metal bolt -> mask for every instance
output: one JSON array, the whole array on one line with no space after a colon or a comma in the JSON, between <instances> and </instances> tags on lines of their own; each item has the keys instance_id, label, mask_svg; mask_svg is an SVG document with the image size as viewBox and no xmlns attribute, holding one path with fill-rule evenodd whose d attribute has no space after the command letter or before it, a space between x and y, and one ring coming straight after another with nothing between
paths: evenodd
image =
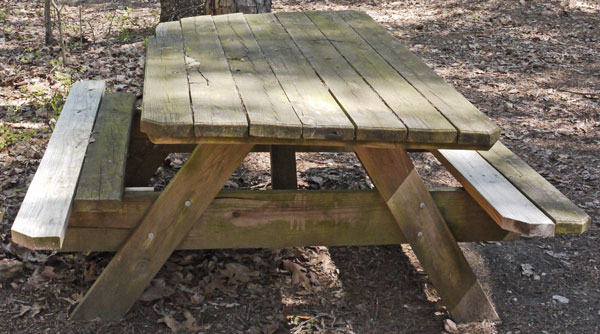
<instances>
[{"instance_id":1,"label":"metal bolt","mask_svg":"<svg viewBox=\"0 0 600 334\"><path fill-rule=\"evenodd\" d=\"M185 202L185 206L190 207L192 203L190 203L192 202L188 200Z\"/></svg>"},{"instance_id":2,"label":"metal bolt","mask_svg":"<svg viewBox=\"0 0 600 334\"><path fill-rule=\"evenodd\" d=\"M422 209L426 208L425 207L425 203L421 202L423 203L420 203L419 207Z\"/></svg>"},{"instance_id":3,"label":"metal bolt","mask_svg":"<svg viewBox=\"0 0 600 334\"><path fill-rule=\"evenodd\" d=\"M148 235L148 239L153 239L155 236L151 231Z\"/></svg>"},{"instance_id":4,"label":"metal bolt","mask_svg":"<svg viewBox=\"0 0 600 334\"><path fill-rule=\"evenodd\" d=\"M423 232L418 232L417 234L418 238L422 238L423 234Z\"/></svg>"}]
</instances>

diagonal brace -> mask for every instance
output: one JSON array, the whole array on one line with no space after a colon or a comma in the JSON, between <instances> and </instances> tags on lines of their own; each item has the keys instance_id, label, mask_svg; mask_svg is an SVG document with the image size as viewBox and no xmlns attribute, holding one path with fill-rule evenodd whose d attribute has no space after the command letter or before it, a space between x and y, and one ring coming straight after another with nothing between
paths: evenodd
<instances>
[{"instance_id":1,"label":"diagonal brace","mask_svg":"<svg viewBox=\"0 0 600 334\"><path fill-rule=\"evenodd\" d=\"M188 160L157 199L142 221L114 257L72 313L71 320L89 320L97 318L105 320L118 320L124 316L146 288L168 258L192 228L199 220L203 213L242 160L252 148L250 144L236 145L216 144L212 145L198 145Z\"/></svg>"},{"instance_id":2,"label":"diagonal brace","mask_svg":"<svg viewBox=\"0 0 600 334\"><path fill-rule=\"evenodd\" d=\"M453 318L459 322L466 322L487 320L494 321L500 319L465 258L449 228L438 210L436 205L406 152L401 149L389 149L369 148L357 146L355 151L391 212L417 257L427 273Z\"/></svg>"}]
</instances>

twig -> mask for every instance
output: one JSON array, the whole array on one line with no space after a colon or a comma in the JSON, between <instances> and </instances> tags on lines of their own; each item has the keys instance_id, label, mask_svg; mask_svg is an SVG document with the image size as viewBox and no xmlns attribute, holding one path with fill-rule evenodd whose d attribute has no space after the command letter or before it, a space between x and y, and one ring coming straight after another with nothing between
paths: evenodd
<instances>
[{"instance_id":1,"label":"twig","mask_svg":"<svg viewBox=\"0 0 600 334\"><path fill-rule=\"evenodd\" d=\"M52 6L54 7L56 14L58 23L59 31L59 35L61 47L61 55L63 64L66 65L66 54L63 33L61 16L62 6L59 10L58 6L54 0L51 0Z\"/></svg>"}]
</instances>

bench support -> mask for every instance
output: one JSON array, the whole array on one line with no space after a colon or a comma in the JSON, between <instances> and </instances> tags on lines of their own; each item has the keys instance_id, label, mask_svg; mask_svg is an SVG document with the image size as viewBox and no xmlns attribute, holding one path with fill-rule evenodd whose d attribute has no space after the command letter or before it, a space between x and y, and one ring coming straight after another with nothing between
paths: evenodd
<instances>
[{"instance_id":1,"label":"bench support","mask_svg":"<svg viewBox=\"0 0 600 334\"><path fill-rule=\"evenodd\" d=\"M97 318L105 320L117 320L122 318L139 297L171 254L181 242L199 219L232 173L251 149L253 145L198 145L188 160L155 202L148 213L89 290L70 316L74 320L89 320Z\"/></svg>"},{"instance_id":2,"label":"bench support","mask_svg":"<svg viewBox=\"0 0 600 334\"><path fill-rule=\"evenodd\" d=\"M459 322L466 322L487 320L494 321L500 319L460 249L456 241L406 152L401 149L383 149L355 147L356 152L398 224L402 233L412 248L431 280L453 318Z\"/></svg>"},{"instance_id":3,"label":"bench support","mask_svg":"<svg viewBox=\"0 0 600 334\"><path fill-rule=\"evenodd\" d=\"M270 151L271 173L271 181L273 189L297 189L296 159L295 158L295 147L293 146L272 145Z\"/></svg>"}]
</instances>

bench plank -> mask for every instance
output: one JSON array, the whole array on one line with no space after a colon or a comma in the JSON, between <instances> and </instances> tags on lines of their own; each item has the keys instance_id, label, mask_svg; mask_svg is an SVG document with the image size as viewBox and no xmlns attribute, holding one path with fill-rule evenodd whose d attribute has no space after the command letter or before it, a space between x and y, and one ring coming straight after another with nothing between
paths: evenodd
<instances>
[{"instance_id":1,"label":"bench plank","mask_svg":"<svg viewBox=\"0 0 600 334\"><path fill-rule=\"evenodd\" d=\"M147 55L144 79L143 100L141 127L143 132L157 136L176 135L185 137L193 135L193 116L190 101L188 81L186 77L186 70L183 51L183 40L181 28L179 22L166 22L158 25L156 29L156 38L152 37L148 39Z\"/></svg>"},{"instance_id":2,"label":"bench plank","mask_svg":"<svg viewBox=\"0 0 600 334\"><path fill-rule=\"evenodd\" d=\"M353 11L343 11L338 14L369 44L414 87L434 105L458 130L458 143L468 145L486 145L490 148L500 136L500 128L483 114L455 89L447 83L400 42L367 14L363 12Z\"/></svg>"},{"instance_id":3,"label":"bench plank","mask_svg":"<svg viewBox=\"0 0 600 334\"><path fill-rule=\"evenodd\" d=\"M106 210L113 210L121 206L125 175L125 165L127 156L131 126L136 99L135 94L112 92L107 92L103 98L98 112L77 188L75 199L80 206L91 206L95 208L101 207Z\"/></svg>"},{"instance_id":4,"label":"bench plank","mask_svg":"<svg viewBox=\"0 0 600 334\"><path fill-rule=\"evenodd\" d=\"M40 164L29 187L21 207L12 227L12 240L16 243L31 249L36 249L52 247L60 248L63 242L74 196L99 105L101 100L105 85L103 81L86 81L75 83L69 94Z\"/></svg>"},{"instance_id":5,"label":"bench plank","mask_svg":"<svg viewBox=\"0 0 600 334\"><path fill-rule=\"evenodd\" d=\"M356 140L393 141L404 141L407 134L407 129L363 79L350 65L304 13L279 13L275 15L317 73L329 88L331 92L346 112L356 126Z\"/></svg>"},{"instance_id":6,"label":"bench plank","mask_svg":"<svg viewBox=\"0 0 600 334\"><path fill-rule=\"evenodd\" d=\"M196 17L186 18L181 20L186 58L186 63L188 74L191 100L194 117L195 136L246 137L248 133L248 120L234 82L226 59L220 43L214 23L210 16L200 16Z\"/></svg>"},{"instance_id":7,"label":"bench plank","mask_svg":"<svg viewBox=\"0 0 600 334\"><path fill-rule=\"evenodd\" d=\"M475 151L459 150L436 150L434 154L463 186L466 190L490 215L501 227L507 230L529 236L537 236L546 237L553 236L555 232L555 224L500 173Z\"/></svg>"},{"instance_id":8,"label":"bench plank","mask_svg":"<svg viewBox=\"0 0 600 334\"><path fill-rule=\"evenodd\" d=\"M260 49L242 13L214 16L213 19L220 38L223 49L228 59L230 68L247 112L249 120L249 135L257 137L284 138L300 138L302 134L302 125Z\"/></svg>"},{"instance_id":9,"label":"bench plank","mask_svg":"<svg viewBox=\"0 0 600 334\"><path fill-rule=\"evenodd\" d=\"M244 15L266 58L294 108L303 125L303 139L331 139L352 140L354 136L354 126L331 95L327 88L316 74L308 62L272 13L264 14Z\"/></svg>"},{"instance_id":10,"label":"bench plank","mask_svg":"<svg viewBox=\"0 0 600 334\"><path fill-rule=\"evenodd\" d=\"M400 119L408 129L407 141L412 142L443 143L454 143L457 139L457 129L417 91L368 44L350 28L348 24L338 16L336 12L307 12L308 16L342 55L363 78L373 88Z\"/></svg>"},{"instance_id":11,"label":"bench plank","mask_svg":"<svg viewBox=\"0 0 600 334\"><path fill-rule=\"evenodd\" d=\"M498 142L488 151L479 151L478 153L503 175L541 210L552 219L556 226L556 233L584 233L589 227L591 219L584 211L572 202L549 182L536 172L536 171L500 142Z\"/></svg>"},{"instance_id":12,"label":"bench plank","mask_svg":"<svg viewBox=\"0 0 600 334\"><path fill-rule=\"evenodd\" d=\"M307 191L262 191L226 190L219 193L207 210L178 247L178 249L199 249L273 247L368 245L398 244L407 242L382 198L376 191L368 190L351 191L345 190ZM159 195L159 192L129 192L124 195L124 208L118 212L72 212L64 245L60 251L117 251ZM501 229L474 201L464 190L457 188L437 188L429 191L457 241L462 242L515 240L519 235Z\"/></svg>"}]
</instances>

